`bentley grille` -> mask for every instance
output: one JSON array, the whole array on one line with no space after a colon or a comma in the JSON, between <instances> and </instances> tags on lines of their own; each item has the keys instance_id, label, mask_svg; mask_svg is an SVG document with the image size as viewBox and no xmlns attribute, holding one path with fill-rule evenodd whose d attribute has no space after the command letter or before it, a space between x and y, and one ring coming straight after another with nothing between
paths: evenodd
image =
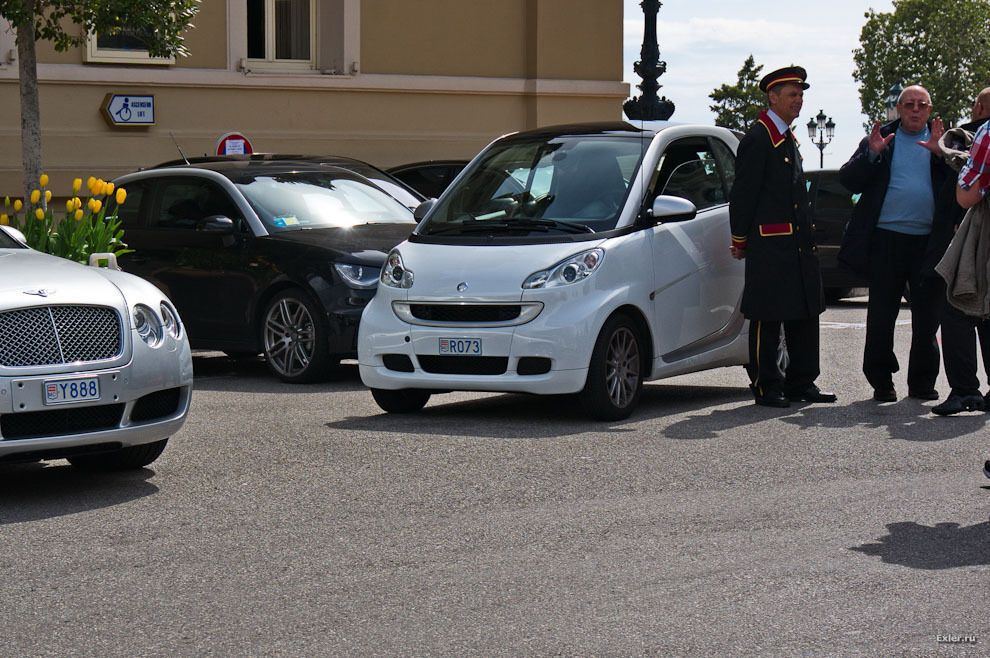
<instances>
[{"instance_id":1,"label":"bentley grille","mask_svg":"<svg viewBox=\"0 0 990 658\"><path fill-rule=\"evenodd\" d=\"M112 308L96 306L44 306L13 310L0 313L0 366L19 367L108 360L120 355L122 351L121 323L117 312Z\"/></svg>"}]
</instances>

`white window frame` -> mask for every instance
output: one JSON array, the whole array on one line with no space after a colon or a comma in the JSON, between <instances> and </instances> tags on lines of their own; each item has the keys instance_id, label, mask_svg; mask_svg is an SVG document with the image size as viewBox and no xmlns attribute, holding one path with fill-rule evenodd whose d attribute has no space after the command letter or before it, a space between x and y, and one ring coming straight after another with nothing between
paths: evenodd
<instances>
[{"instance_id":1,"label":"white window frame","mask_svg":"<svg viewBox=\"0 0 990 658\"><path fill-rule=\"evenodd\" d=\"M309 22L310 56L308 60L284 59L275 59L275 23L274 18L275 0L264 0L265 28L265 58L244 58L249 68L254 71L309 72L317 70L317 54L319 50L317 40L318 10L319 0L309 0Z\"/></svg>"},{"instance_id":2,"label":"white window frame","mask_svg":"<svg viewBox=\"0 0 990 658\"><path fill-rule=\"evenodd\" d=\"M88 35L84 56L84 62L91 63L141 64L156 65L175 65L175 57L151 57L147 50L132 50L99 48L98 44L97 33L93 32Z\"/></svg>"}]
</instances>

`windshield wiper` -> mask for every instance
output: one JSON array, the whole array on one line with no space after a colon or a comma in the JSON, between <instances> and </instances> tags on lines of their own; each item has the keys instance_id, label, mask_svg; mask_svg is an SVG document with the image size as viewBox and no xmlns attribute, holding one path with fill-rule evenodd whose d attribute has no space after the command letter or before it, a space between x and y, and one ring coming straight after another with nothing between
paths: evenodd
<instances>
[{"instance_id":1,"label":"windshield wiper","mask_svg":"<svg viewBox=\"0 0 990 658\"><path fill-rule=\"evenodd\" d=\"M460 233L508 232L520 230L526 230L544 232L555 229L571 233L594 233L593 229L583 224L547 219L516 219L509 221L485 221L461 220L453 225L429 231L426 235L434 235Z\"/></svg>"}]
</instances>

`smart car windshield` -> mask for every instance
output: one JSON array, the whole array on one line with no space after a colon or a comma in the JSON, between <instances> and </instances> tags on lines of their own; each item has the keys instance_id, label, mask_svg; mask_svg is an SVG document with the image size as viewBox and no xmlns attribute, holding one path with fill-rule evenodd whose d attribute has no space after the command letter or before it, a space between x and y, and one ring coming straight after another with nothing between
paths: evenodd
<instances>
[{"instance_id":1,"label":"smart car windshield","mask_svg":"<svg viewBox=\"0 0 990 658\"><path fill-rule=\"evenodd\" d=\"M598 232L614 228L643 153L644 141L638 138L609 135L578 135L508 141L493 146L444 199L417 232L421 235L474 235L488 233L495 235L530 236L543 233L575 233Z\"/></svg>"},{"instance_id":2,"label":"smart car windshield","mask_svg":"<svg viewBox=\"0 0 990 658\"><path fill-rule=\"evenodd\" d=\"M358 176L344 172L308 172L304 171L250 176L235 182L268 230L278 231L334 227L339 228L367 224L390 223L416 223L410 210L388 194Z\"/></svg>"}]
</instances>

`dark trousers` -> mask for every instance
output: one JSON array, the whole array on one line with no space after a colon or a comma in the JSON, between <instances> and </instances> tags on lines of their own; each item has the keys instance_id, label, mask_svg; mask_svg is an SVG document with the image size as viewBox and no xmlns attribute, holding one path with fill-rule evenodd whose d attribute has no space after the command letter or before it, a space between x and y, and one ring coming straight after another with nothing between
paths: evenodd
<instances>
[{"instance_id":1,"label":"dark trousers","mask_svg":"<svg viewBox=\"0 0 990 658\"><path fill-rule=\"evenodd\" d=\"M819 375L819 317L787 321L750 320L749 345L750 360L747 369L756 394L761 396L773 391L794 392L801 391L812 385ZM787 364L782 372L777 359L782 327L787 349Z\"/></svg>"},{"instance_id":2,"label":"dark trousers","mask_svg":"<svg viewBox=\"0 0 990 658\"><path fill-rule=\"evenodd\" d=\"M940 355L937 341L939 298L944 295L944 282L939 278L922 275L922 266L929 236L915 236L877 228L874 232L870 250L869 296L863 370L869 383L875 388L893 388L892 375L900 369L893 349L895 325L905 287L909 288L912 325L912 334L908 365L907 381L909 391L928 391L933 389L939 372Z\"/></svg>"},{"instance_id":3,"label":"dark trousers","mask_svg":"<svg viewBox=\"0 0 990 658\"><path fill-rule=\"evenodd\" d=\"M980 395L980 382L977 374L978 362L976 343L978 337L988 381L990 383L990 321L984 320L966 315L954 307L943 296L940 313L943 359L947 378L953 393L961 396Z\"/></svg>"}]
</instances>

